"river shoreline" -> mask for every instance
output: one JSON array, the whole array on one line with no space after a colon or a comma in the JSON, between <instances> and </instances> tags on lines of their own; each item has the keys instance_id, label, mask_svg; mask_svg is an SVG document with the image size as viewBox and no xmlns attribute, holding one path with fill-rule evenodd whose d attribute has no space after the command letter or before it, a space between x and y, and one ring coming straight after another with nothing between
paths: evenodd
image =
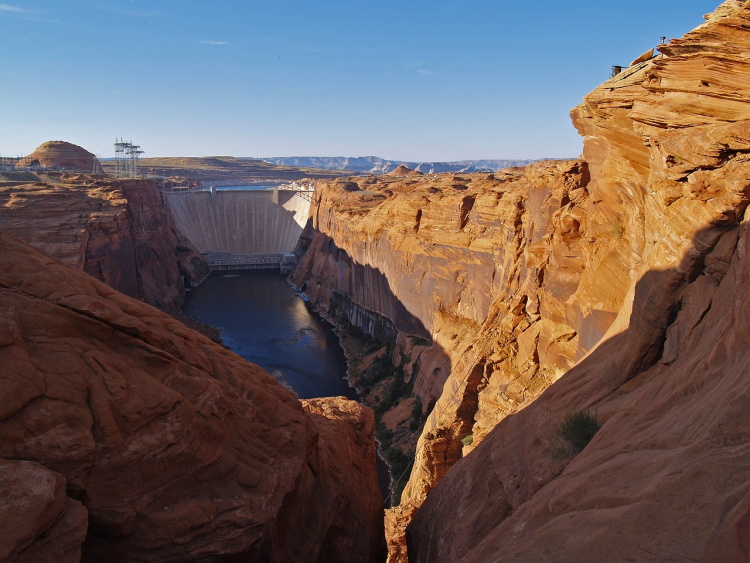
<instances>
[{"instance_id":1,"label":"river shoreline","mask_svg":"<svg viewBox=\"0 0 750 563\"><path fill-rule=\"evenodd\" d=\"M305 301L308 308L323 320L329 323L337 337L346 359L347 367L346 378L350 387L356 391L359 398L359 402L369 408L374 409L373 405L368 405L360 389L355 385L352 378L351 370L353 361L361 361L363 357L355 351L351 338L337 322L324 314L310 301ZM391 465L383 453L382 443L375 435L375 440L377 444L377 454L381 461L387 466L389 479L389 492L385 508L391 508L393 501L392 497L394 481L394 477ZM299 290L288 280L294 290Z\"/></svg>"}]
</instances>

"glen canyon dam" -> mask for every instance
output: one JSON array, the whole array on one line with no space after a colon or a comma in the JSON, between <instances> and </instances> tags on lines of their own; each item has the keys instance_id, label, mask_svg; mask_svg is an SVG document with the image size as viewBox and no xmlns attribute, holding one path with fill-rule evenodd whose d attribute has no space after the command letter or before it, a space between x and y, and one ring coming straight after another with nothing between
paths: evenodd
<instances>
[{"instance_id":1,"label":"glen canyon dam","mask_svg":"<svg viewBox=\"0 0 750 563\"><path fill-rule=\"evenodd\" d=\"M210 249L237 254L289 253L293 252L308 218L313 190L214 190L185 193L174 192L167 196L168 205L179 229L204 254Z\"/></svg>"},{"instance_id":2,"label":"glen canyon dam","mask_svg":"<svg viewBox=\"0 0 750 563\"><path fill-rule=\"evenodd\" d=\"M693 13L702 0L681 4L688 25L677 36L643 44L634 29L671 25L663 4L649 6L649 21L620 21L638 47L611 27L585 56L610 56L616 64L573 97L559 140L547 112L577 74L511 99L539 107L527 133L495 146L483 124L516 120L512 104L483 105L485 95L513 96L517 82L492 79L538 62L534 36L521 66L508 54L501 69L474 58L530 30L553 35L561 53L577 44L557 22L589 14L574 2L562 12L543 0L537 27L525 24L528 7L506 5L520 27L483 37L499 7L432 5L383 27L383 15L369 6L263 7L148 6L141 2L72 3L67 12L47 0L32 5L0 4L0 34L34 48L6 70L10 85L21 67L47 69L56 96L19 85L0 132L0 232L0 563L496 563L750 563L750 1L730 0ZM72 59L64 74L56 50L83 58L99 42L118 42L132 34L127 53L158 54L159 66L118 56L118 69ZM533 142L562 158L543 158L523 143L540 121L546 137ZM135 130L133 142L103 131L118 122ZM106 111L101 104L76 105L76 98L97 95L116 100ZM75 21L92 44L61 34ZM213 145L238 156L173 156L207 153ZM180 28L180 38L155 23L168 20ZM313 156L246 157L276 151ZM143 79L124 81L121 74L138 70ZM378 156L335 156L337 149ZM379 150L404 151L403 161Z\"/></svg>"}]
</instances>

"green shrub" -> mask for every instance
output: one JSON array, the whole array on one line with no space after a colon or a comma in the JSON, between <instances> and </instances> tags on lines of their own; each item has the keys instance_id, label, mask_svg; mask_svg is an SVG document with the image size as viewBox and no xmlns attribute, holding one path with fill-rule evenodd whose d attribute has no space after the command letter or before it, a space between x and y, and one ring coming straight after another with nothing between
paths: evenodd
<instances>
[{"instance_id":1,"label":"green shrub","mask_svg":"<svg viewBox=\"0 0 750 563\"><path fill-rule=\"evenodd\" d=\"M596 414L586 410L581 410L568 413L560 423L555 427L555 436L552 443L555 447L555 452L560 458L569 455L575 455L581 452L591 440L600 428Z\"/></svg>"},{"instance_id":2,"label":"green shrub","mask_svg":"<svg viewBox=\"0 0 750 563\"><path fill-rule=\"evenodd\" d=\"M611 231L611 233L614 239L619 239L623 238L625 231L624 226L620 223L616 223L612 226Z\"/></svg>"},{"instance_id":3,"label":"green shrub","mask_svg":"<svg viewBox=\"0 0 750 563\"><path fill-rule=\"evenodd\" d=\"M399 367L395 368L393 374L393 379L387 391L384 395L381 405L383 406L383 412L387 411L398 403L399 403L402 398L407 398L410 394L410 385L404 379L403 368Z\"/></svg>"},{"instance_id":4,"label":"green shrub","mask_svg":"<svg viewBox=\"0 0 750 563\"><path fill-rule=\"evenodd\" d=\"M412 344L416 346L428 347L432 346L432 342L426 339L419 337L413 336L411 337L412 341Z\"/></svg>"},{"instance_id":5,"label":"green shrub","mask_svg":"<svg viewBox=\"0 0 750 563\"><path fill-rule=\"evenodd\" d=\"M466 436L460 440L461 442L464 446L468 446L472 444L473 442L473 435L471 434Z\"/></svg>"}]
</instances>

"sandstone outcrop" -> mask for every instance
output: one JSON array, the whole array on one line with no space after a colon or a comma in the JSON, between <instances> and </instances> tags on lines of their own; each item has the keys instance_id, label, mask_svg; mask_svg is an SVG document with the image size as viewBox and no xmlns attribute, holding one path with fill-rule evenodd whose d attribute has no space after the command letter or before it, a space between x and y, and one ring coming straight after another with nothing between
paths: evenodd
<instances>
[{"instance_id":1,"label":"sandstone outcrop","mask_svg":"<svg viewBox=\"0 0 750 563\"><path fill-rule=\"evenodd\" d=\"M76 550L82 548L83 561L374 561L376 548L383 539L382 508L375 472L372 412L343 398L308 401L305 406L266 372L146 304L123 295L77 269L62 264L19 239L0 232L0 434L0 476L0 487L31 492L0 500L0 519L4 523L21 509L30 515L23 525L2 526L2 554L65 547L57 559L74 561ZM35 539L46 529L49 533L42 542ZM88 533L83 540L88 512Z\"/></svg>"},{"instance_id":2,"label":"sandstone outcrop","mask_svg":"<svg viewBox=\"0 0 750 563\"><path fill-rule=\"evenodd\" d=\"M177 228L156 184L148 180L117 180L81 175L42 174L36 183L8 183L0 186L0 229L25 240L69 265L83 270L124 294L167 309L179 307L184 297L183 278L196 285L202 282L209 273L208 268L198 252Z\"/></svg>"},{"instance_id":3,"label":"sandstone outcrop","mask_svg":"<svg viewBox=\"0 0 750 563\"><path fill-rule=\"evenodd\" d=\"M726 1L699 29L658 48L667 56L642 61L595 89L571 115L584 140L584 161L536 164L487 176L441 177L400 182L358 178L359 191L340 192L334 185L324 185L309 230L310 248L297 273L296 282L308 281L308 294L322 305L343 303L350 320L364 326L376 315L386 317L419 367L413 390L432 410L418 444L414 466L399 507L388 516L388 528L397 536L409 519L409 558L418 561L582 561L674 558L701 561L742 561L748 557L747 456L742 444L747 440L746 326L739 316L747 299L745 223L738 229L750 196L750 86L744 54L750 44L750 11L742 1ZM553 455L555 428L569 411L591 408L604 425L588 448L573 460ZM410 350L407 336L428 333L434 346ZM406 560L403 540L392 536L391 560Z\"/></svg>"},{"instance_id":4,"label":"sandstone outcrop","mask_svg":"<svg viewBox=\"0 0 750 563\"><path fill-rule=\"evenodd\" d=\"M0 560L17 563L37 563L47 561L54 561L62 563L77 563L81 556L81 545L85 539L87 528L87 510L77 501L66 496L66 482L63 476L33 462L0 460Z\"/></svg>"},{"instance_id":5,"label":"sandstone outcrop","mask_svg":"<svg viewBox=\"0 0 750 563\"><path fill-rule=\"evenodd\" d=\"M303 400L302 405L313 421L319 433L320 472L327 476L329 491L327 495L319 494L317 502L301 514L309 525L319 527L323 545L318 548L317 559L321 563L329 561L373 561L373 555L379 561L384 561L386 550L385 537L383 533L383 502L380 490L370 484L377 482L376 465L377 450L374 439L375 419L372 411L359 403L341 397ZM309 559L299 559L307 561L316 560L313 551Z\"/></svg>"},{"instance_id":6,"label":"sandstone outcrop","mask_svg":"<svg viewBox=\"0 0 750 563\"><path fill-rule=\"evenodd\" d=\"M418 176L423 175L423 173L414 169L409 168L404 165L400 165L393 170L387 173L387 175L392 176Z\"/></svg>"},{"instance_id":7,"label":"sandstone outcrop","mask_svg":"<svg viewBox=\"0 0 750 563\"><path fill-rule=\"evenodd\" d=\"M38 147L29 155L20 160L16 165L17 170L30 168L35 169L42 168L57 171L79 172L91 174L96 172L99 162L96 156L83 148L74 144L62 141L48 141Z\"/></svg>"}]
</instances>

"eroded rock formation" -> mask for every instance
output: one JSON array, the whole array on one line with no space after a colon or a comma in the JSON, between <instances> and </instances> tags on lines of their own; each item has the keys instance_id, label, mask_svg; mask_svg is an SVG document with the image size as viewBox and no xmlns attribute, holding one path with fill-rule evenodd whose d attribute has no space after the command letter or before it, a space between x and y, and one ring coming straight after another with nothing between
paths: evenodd
<instances>
[{"instance_id":1,"label":"eroded rock formation","mask_svg":"<svg viewBox=\"0 0 750 563\"><path fill-rule=\"evenodd\" d=\"M526 409L502 421L472 453L457 463L427 497L407 529L409 561L499 561L658 561L745 562L750 552L749 456L747 446L750 435L749 333L747 309L750 304L749 254L750 230L746 221L717 238L712 230L699 232L695 240L704 249L705 265L688 254L674 269L647 271L637 283L628 328L606 340ZM554 448L557 426L567 413L583 408L595 412L602 427L583 451L575 457L559 457ZM672 322L658 299L666 293L670 287L681 309Z\"/></svg>"},{"instance_id":2,"label":"eroded rock formation","mask_svg":"<svg viewBox=\"0 0 750 563\"><path fill-rule=\"evenodd\" d=\"M148 180L119 180L81 175L44 174L34 183L0 185L0 229L25 240L67 264L83 270L125 294L167 309L179 308L184 296L183 277L197 286L209 273L207 266L195 248L178 230L156 184Z\"/></svg>"},{"instance_id":3,"label":"eroded rock formation","mask_svg":"<svg viewBox=\"0 0 750 563\"><path fill-rule=\"evenodd\" d=\"M123 295L81 271L62 264L19 239L0 233L0 457L0 487L19 493L0 502L0 553L24 561L41 561L54 549L56 560L75 561L81 548L84 561L372 561L383 538L382 509L375 469L372 412L343 398L308 401L305 405L267 373L150 306ZM14 521L20 511L28 516L21 525Z\"/></svg>"},{"instance_id":4,"label":"eroded rock formation","mask_svg":"<svg viewBox=\"0 0 750 563\"><path fill-rule=\"evenodd\" d=\"M434 345L413 355L419 367L413 391L433 408L419 441L416 459L399 507L389 515L391 560L405 560L405 546L399 536L416 513L408 529L410 561L584 561L674 558L701 561L745 561L750 553L750 509L746 503L748 454L747 328L742 311L748 298L745 211L750 193L750 82L745 54L750 44L750 10L743 1L728 0L696 30L659 48L665 56L642 61L598 87L571 115L584 140L584 161L537 164L488 177L432 178L398 182L363 178L320 187L321 203L309 228L310 249L298 271L297 282L308 281L308 294L320 303L345 302L350 320L378 313L392 321L408 354L408 335L431 335ZM590 408L604 425L589 446L575 458L554 455L555 431L567 412Z\"/></svg>"},{"instance_id":5,"label":"eroded rock formation","mask_svg":"<svg viewBox=\"0 0 750 563\"><path fill-rule=\"evenodd\" d=\"M62 141L48 141L38 147L29 155L20 160L16 165L16 169L39 168L75 172L94 173L99 163L95 155L77 145Z\"/></svg>"}]
</instances>

